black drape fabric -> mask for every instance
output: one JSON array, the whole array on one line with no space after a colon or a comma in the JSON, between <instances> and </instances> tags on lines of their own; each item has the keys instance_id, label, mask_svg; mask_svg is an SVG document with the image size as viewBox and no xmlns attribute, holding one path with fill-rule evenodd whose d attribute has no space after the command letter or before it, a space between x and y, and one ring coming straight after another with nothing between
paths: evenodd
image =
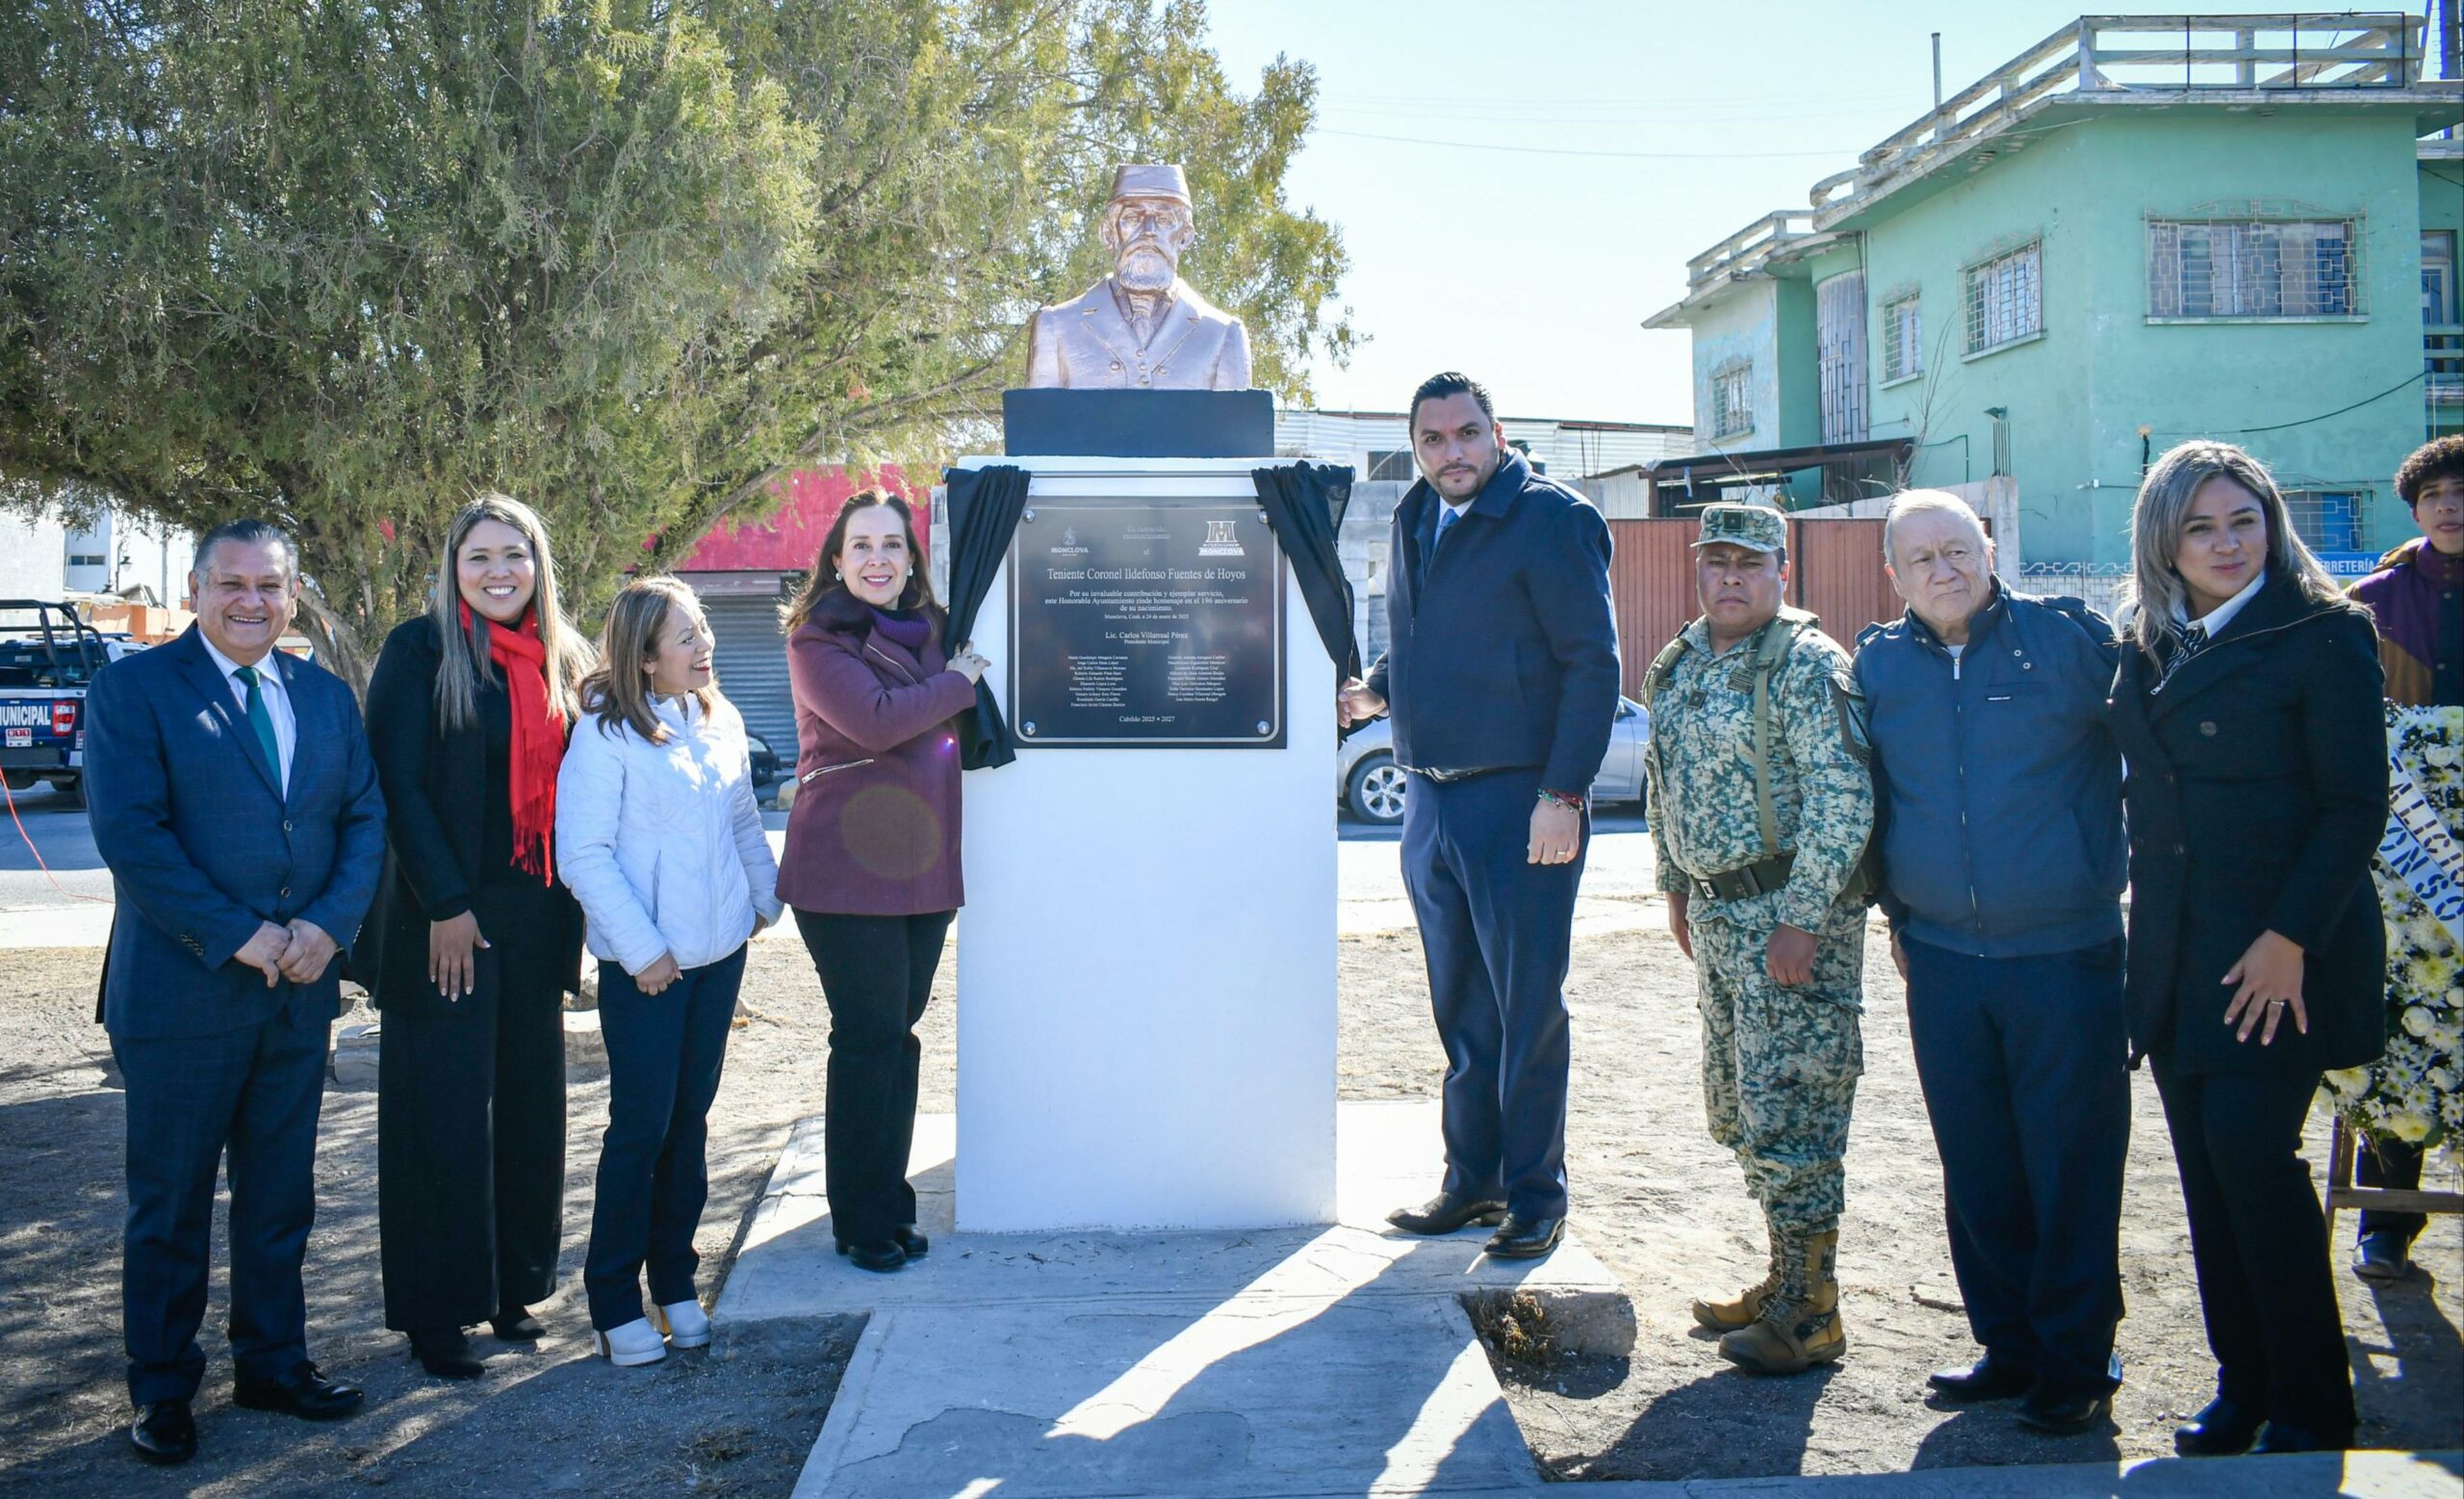
<instances>
[{"instance_id":1,"label":"black drape fabric","mask_svg":"<svg viewBox=\"0 0 2464 1499\"><path fill-rule=\"evenodd\" d=\"M1359 675L1360 661L1352 619L1352 594L1343 572L1338 546L1340 527L1350 497L1354 472L1346 466L1297 463L1253 470L1253 487L1291 565L1322 641L1345 681Z\"/></svg>"},{"instance_id":2,"label":"black drape fabric","mask_svg":"<svg viewBox=\"0 0 2464 1499\"><path fill-rule=\"evenodd\" d=\"M943 649L954 654L959 644L968 640L996 573L1003 563L1027 498L1029 475L1015 466L998 465L977 470L951 470L946 477L951 524L950 602ZM987 682L976 685L976 705L961 727L962 766L966 769L1000 767L1016 760L1014 742Z\"/></svg>"}]
</instances>

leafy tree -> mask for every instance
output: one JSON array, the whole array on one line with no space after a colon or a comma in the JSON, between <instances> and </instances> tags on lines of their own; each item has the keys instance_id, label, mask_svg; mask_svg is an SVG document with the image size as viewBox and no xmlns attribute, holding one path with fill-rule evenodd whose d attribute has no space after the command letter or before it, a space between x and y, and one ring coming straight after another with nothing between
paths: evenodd
<instances>
[{"instance_id":1,"label":"leafy tree","mask_svg":"<svg viewBox=\"0 0 2464 1499\"><path fill-rule=\"evenodd\" d=\"M501 487L544 511L578 607L592 607L631 565L678 556L717 519L766 510L785 467L891 456L928 464L985 423L1017 369L1027 314L1100 272L1091 220L1117 160L1183 161L1202 214L1191 274L1249 321L1260 381L1303 400L1308 353L1348 350L1351 330L1323 314L1345 261L1333 227L1283 204L1280 182L1315 109L1308 66L1280 59L1244 99L1203 46L1204 10L1193 0L378 0L294 7L231 0L0 0L0 464L20 505L110 496L140 513L192 529L244 510L276 516L299 536L321 647L356 678L374 634L421 607L445 520L472 491Z\"/></svg>"}]
</instances>

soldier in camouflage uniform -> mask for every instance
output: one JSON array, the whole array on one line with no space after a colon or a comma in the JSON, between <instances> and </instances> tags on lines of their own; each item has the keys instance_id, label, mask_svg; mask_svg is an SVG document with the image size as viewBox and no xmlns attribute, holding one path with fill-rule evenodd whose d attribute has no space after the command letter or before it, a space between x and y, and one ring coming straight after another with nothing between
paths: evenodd
<instances>
[{"instance_id":1,"label":"soldier in camouflage uniform","mask_svg":"<svg viewBox=\"0 0 2464 1499\"><path fill-rule=\"evenodd\" d=\"M1804 611L1784 607L1785 518L1767 507L1722 504L1706 508L1696 554L1702 614L1654 661L1644 687L1652 727L1647 813L1674 936L1696 965L1704 1031L1704 1081L1711 1135L1735 1152L1764 1216L1770 1250L1767 1278L1730 1302L1696 1301L1697 1321L1720 1332L1722 1356L1756 1373L1792 1374L1844 1353L1835 1258L1843 1193L1842 1157L1862 1054L1860 1023L1865 895L1862 866L1875 812L1861 706L1847 656Z\"/></svg>"}]
</instances>

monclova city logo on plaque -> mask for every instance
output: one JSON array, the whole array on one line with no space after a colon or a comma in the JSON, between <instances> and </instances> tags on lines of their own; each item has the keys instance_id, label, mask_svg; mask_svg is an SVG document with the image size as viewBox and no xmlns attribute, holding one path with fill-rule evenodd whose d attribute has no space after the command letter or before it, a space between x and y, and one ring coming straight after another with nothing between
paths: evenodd
<instances>
[{"instance_id":1,"label":"monclova city logo on plaque","mask_svg":"<svg viewBox=\"0 0 2464 1499\"><path fill-rule=\"evenodd\" d=\"M1245 556L1246 553L1235 534L1235 523L1229 519L1211 519L1206 522L1206 535L1198 550L1198 556L1208 557Z\"/></svg>"}]
</instances>

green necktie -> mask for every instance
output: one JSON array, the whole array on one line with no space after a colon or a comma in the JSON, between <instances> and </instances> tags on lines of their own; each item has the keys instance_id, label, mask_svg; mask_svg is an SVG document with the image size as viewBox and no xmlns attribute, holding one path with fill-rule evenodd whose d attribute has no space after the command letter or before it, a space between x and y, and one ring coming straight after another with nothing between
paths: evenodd
<instances>
[{"instance_id":1,"label":"green necktie","mask_svg":"<svg viewBox=\"0 0 2464 1499\"><path fill-rule=\"evenodd\" d=\"M259 671L251 665L235 668L234 674L245 686L245 712L255 732L268 762L278 784L281 780L282 766L275 728L259 687Z\"/></svg>"}]
</instances>

